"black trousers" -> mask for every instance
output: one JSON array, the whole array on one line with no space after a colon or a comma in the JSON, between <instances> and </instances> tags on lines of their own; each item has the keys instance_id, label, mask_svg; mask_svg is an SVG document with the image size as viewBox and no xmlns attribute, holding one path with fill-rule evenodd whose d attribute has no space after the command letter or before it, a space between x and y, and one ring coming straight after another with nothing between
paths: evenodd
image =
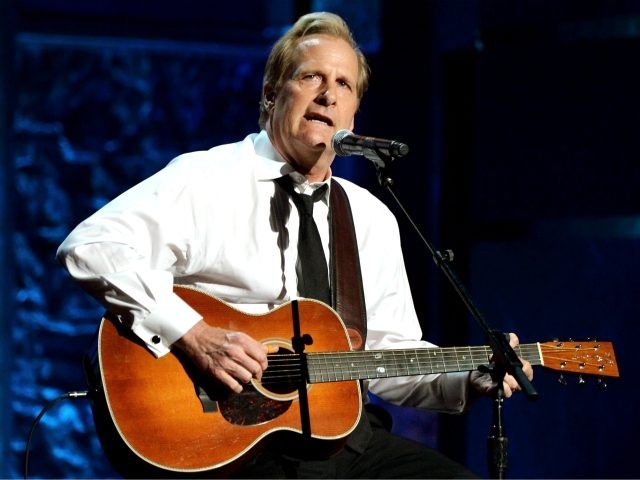
<instances>
[{"instance_id":1,"label":"black trousers","mask_svg":"<svg viewBox=\"0 0 640 480\"><path fill-rule=\"evenodd\" d=\"M326 460L304 460L270 451L266 451L256 456L253 461L235 474L233 478L372 478L431 478L435 479L454 478L479 478L461 465L453 461L436 451L416 442L391 434L387 420L381 412L375 409L367 408L366 420L370 426L371 434L362 452L347 446L338 453Z\"/></svg>"}]
</instances>

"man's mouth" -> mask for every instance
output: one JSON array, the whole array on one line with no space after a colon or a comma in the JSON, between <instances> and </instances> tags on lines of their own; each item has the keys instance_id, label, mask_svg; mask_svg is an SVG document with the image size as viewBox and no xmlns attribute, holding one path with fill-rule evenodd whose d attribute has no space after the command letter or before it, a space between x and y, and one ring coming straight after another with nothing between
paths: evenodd
<instances>
[{"instance_id":1,"label":"man's mouth","mask_svg":"<svg viewBox=\"0 0 640 480\"><path fill-rule=\"evenodd\" d=\"M304 118L308 121L320 122L332 127L333 126L333 122L330 118L317 113L309 113L304 116Z\"/></svg>"}]
</instances>

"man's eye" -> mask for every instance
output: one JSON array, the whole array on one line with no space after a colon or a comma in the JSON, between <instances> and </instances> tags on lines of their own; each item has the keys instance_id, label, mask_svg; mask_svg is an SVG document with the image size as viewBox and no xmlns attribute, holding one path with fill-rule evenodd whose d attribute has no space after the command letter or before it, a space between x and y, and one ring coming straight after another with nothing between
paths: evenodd
<instances>
[{"instance_id":1,"label":"man's eye","mask_svg":"<svg viewBox=\"0 0 640 480\"><path fill-rule=\"evenodd\" d=\"M305 83L312 85L317 85L324 81L322 76L316 73L311 73L303 76L302 78Z\"/></svg>"}]
</instances>

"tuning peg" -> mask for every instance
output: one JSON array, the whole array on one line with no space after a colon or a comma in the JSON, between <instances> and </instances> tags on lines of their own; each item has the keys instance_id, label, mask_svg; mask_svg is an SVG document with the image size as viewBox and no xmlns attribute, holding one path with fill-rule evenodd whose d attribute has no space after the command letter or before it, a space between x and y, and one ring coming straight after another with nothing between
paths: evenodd
<instances>
[{"instance_id":1,"label":"tuning peg","mask_svg":"<svg viewBox=\"0 0 640 480\"><path fill-rule=\"evenodd\" d=\"M599 389L603 390L607 388L607 385L606 380L601 377L598 377L597 380L597 385Z\"/></svg>"},{"instance_id":2,"label":"tuning peg","mask_svg":"<svg viewBox=\"0 0 640 480\"><path fill-rule=\"evenodd\" d=\"M566 386L567 384L567 382L563 374L560 374L558 381L561 385Z\"/></svg>"},{"instance_id":3,"label":"tuning peg","mask_svg":"<svg viewBox=\"0 0 640 480\"><path fill-rule=\"evenodd\" d=\"M578 384L580 385L584 385L586 382L581 374L580 376L579 374L578 380Z\"/></svg>"}]
</instances>

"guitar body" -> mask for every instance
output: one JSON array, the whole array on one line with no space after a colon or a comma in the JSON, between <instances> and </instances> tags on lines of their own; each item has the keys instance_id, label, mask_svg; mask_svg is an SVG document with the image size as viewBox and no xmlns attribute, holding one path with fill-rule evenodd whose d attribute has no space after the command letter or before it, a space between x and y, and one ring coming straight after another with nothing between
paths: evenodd
<instances>
[{"instance_id":1,"label":"guitar body","mask_svg":"<svg viewBox=\"0 0 640 480\"><path fill-rule=\"evenodd\" d=\"M176 472L210 476L226 475L253 455L247 455L264 445L266 439L287 441L288 432L298 434L290 446L300 445L301 436L322 441L332 447L326 453L343 445L348 434L357 426L361 413L361 393L358 381L305 384L306 395L300 396L297 383L284 390L271 391L259 382L249 384L241 394L234 394L210 384L195 373L174 352L157 359L130 334L120 330L115 322L104 318L99 331L97 351L102 395L95 403L96 426L106 452L113 463L140 464L140 476L175 476ZM294 323L292 319L292 303L286 304L263 315L248 315L201 291L177 286L175 292L204 317L209 325L245 332L264 344L280 346L280 351L293 351ZM325 305L312 299L295 302L299 313L300 334L313 333L310 344L305 345L305 352L350 351L350 344L346 329L337 314Z\"/></svg>"}]
</instances>

